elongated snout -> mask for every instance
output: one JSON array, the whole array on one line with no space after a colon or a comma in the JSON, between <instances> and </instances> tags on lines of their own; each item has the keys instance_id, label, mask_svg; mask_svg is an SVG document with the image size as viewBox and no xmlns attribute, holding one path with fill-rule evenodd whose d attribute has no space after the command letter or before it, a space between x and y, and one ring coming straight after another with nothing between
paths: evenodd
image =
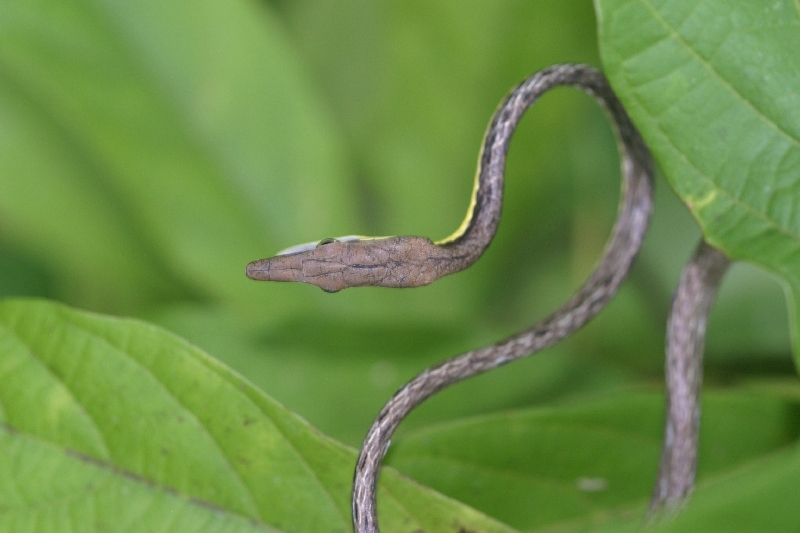
<instances>
[{"instance_id":1,"label":"elongated snout","mask_svg":"<svg viewBox=\"0 0 800 533\"><path fill-rule=\"evenodd\" d=\"M348 286L344 281L341 273L345 266L341 261L342 250L332 246L332 244L342 245L346 244L336 242L305 251L277 256L252 262L247 265L246 273L249 278L260 281L301 282L311 283L318 286L328 292L336 292Z\"/></svg>"},{"instance_id":2,"label":"elongated snout","mask_svg":"<svg viewBox=\"0 0 800 533\"><path fill-rule=\"evenodd\" d=\"M280 256L254 261L248 264L246 268L246 275L251 279L261 281L304 281L302 278L302 258L298 256L303 254L291 254L293 255Z\"/></svg>"}]
</instances>

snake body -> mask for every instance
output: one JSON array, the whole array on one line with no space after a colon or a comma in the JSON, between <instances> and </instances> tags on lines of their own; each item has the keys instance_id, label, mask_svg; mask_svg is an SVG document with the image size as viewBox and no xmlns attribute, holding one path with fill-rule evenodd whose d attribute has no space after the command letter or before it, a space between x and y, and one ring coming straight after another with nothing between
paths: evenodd
<instances>
[{"instance_id":1,"label":"snake body","mask_svg":"<svg viewBox=\"0 0 800 533\"><path fill-rule=\"evenodd\" d=\"M482 145L471 206L461 227L451 236L439 242L416 236L373 238L326 239L317 246L304 245L272 258L255 261L247 266L247 276L259 280L307 282L332 292L356 286L416 287L468 267L482 255L496 233L501 213L506 155L512 135L523 114L548 89L562 85L575 87L594 97L611 118L619 145L622 173L622 190L618 217L600 263L588 279L562 307L534 326L493 345L465 353L426 370L400 389L383 408L369 430L358 459L353 488L353 520L356 533L377 533L376 488L378 473L392 434L402 420L413 408L438 391L457 382L541 350L568 336L598 313L614 295L625 278L640 248L652 210L652 160L646 145L602 74L590 66L566 64L547 68L529 77L509 93L492 117Z\"/></svg>"}]
</instances>

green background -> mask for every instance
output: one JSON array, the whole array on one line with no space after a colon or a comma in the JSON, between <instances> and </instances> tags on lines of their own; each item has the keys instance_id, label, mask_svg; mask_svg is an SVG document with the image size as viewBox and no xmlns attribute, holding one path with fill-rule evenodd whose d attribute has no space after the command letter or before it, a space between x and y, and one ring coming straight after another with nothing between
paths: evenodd
<instances>
[{"instance_id":1,"label":"green background","mask_svg":"<svg viewBox=\"0 0 800 533\"><path fill-rule=\"evenodd\" d=\"M598 259L615 216L619 184L618 162L610 126L593 101L577 91L562 88L546 96L527 114L510 148L504 212L498 235L482 260L468 271L415 290L355 289L332 295L310 286L257 283L244 277L245 264L291 245L337 235L419 234L438 239L450 234L465 216L480 142L488 119L505 92L530 73L556 62L584 62L600 67L595 11L590 1L413 2L323 1L227 2L72 0L68 2L2 0L0 7L0 295L48 297L87 310L146 319L197 344L329 436L357 447L376 413L398 386L432 363L510 335L549 313L579 285ZM635 517L648 498L655 473L662 418L660 403L664 330L672 289L701 232L690 214L659 175L652 229L627 284L601 316L571 339L542 354L454 387L426 403L402 425L388 461L415 478L516 528L565 527ZM704 416L709 441L729 450L700 472L708 481L791 442L796 435L796 386L782 286L763 270L738 262L726 277L709 325L705 387L716 401ZM500 418L498 434L535 431L551 411L578 427L594 419L580 409L605 405L607 430L633 417L643 426L622 431L645 437L603 441L552 429L551 449L525 455L527 439L485 442L477 437ZM649 28L642 20L620 14L649 3L604 2L609 42L629 28ZM629 109L637 84L618 86L625 46L604 51L612 81ZM533 503L549 492L529 486L559 478L565 494L540 513ZM583 461L612 487L595 493L579 488ZM519 484L502 477L517 467L527 472ZM626 456L637 476L619 476ZM559 472L539 472L536 465L564 464ZM431 431L442 444L436 453L427 448ZM652 124L639 124L648 141L656 138ZM482 480L470 495L464 479ZM585 448L598 448L596 459L586 459ZM499 486L516 495L497 499ZM755 444L741 436L766 435Z\"/></svg>"}]
</instances>

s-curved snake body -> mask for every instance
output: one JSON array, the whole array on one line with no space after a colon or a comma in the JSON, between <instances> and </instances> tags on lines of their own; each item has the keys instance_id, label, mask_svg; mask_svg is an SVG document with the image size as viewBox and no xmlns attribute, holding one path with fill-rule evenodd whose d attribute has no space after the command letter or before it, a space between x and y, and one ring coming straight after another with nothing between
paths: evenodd
<instances>
[{"instance_id":1,"label":"s-curved snake body","mask_svg":"<svg viewBox=\"0 0 800 533\"><path fill-rule=\"evenodd\" d=\"M481 256L495 235L500 218L506 155L513 132L526 110L545 92L555 86L566 85L578 88L594 97L612 119L621 157L622 191L618 217L600 263L585 283L560 309L530 328L493 345L465 353L424 371L398 391L381 411L370 429L360 452L353 486L353 520L356 533L377 533L376 488L379 469L393 432L411 410L436 392L454 383L541 350L568 336L598 313L614 295L625 278L640 248L652 210L652 161L648 149L602 74L590 66L566 64L550 67L531 76L510 92L495 112L485 135L480 155L472 203L462 226L450 237L436 243L425 237L347 238L340 240L326 239L317 246L304 245L272 258L255 261L247 266L247 275L253 279L312 283L330 292L357 286L413 287L427 284L443 276L467 268Z\"/></svg>"}]
</instances>

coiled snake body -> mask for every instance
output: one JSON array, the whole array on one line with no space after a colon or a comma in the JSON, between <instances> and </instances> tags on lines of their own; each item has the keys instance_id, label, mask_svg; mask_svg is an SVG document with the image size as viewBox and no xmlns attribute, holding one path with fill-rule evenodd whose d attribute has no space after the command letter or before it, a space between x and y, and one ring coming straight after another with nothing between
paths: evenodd
<instances>
[{"instance_id":1,"label":"coiled snake body","mask_svg":"<svg viewBox=\"0 0 800 533\"><path fill-rule=\"evenodd\" d=\"M411 410L436 392L454 383L541 350L568 336L595 316L611 299L627 275L640 248L652 210L652 161L648 149L602 74L590 66L565 64L550 67L531 76L510 92L492 117L481 148L472 202L464 223L452 236L437 242L419 236L401 236L380 238L349 237L294 247L277 256L253 262L247 266L247 274L251 279L273 281L296 281L314 284L329 292L359 286L414 287L430 283L441 277L467 268L483 254L496 233L501 213L506 154L513 133L525 111L548 89L562 85L574 86L593 96L612 119L621 157L622 191L617 220L601 260L589 278L561 308L530 328L493 345L465 353L426 370L400 389L380 412L369 431L362 447L356 468L353 491L353 520L356 533L377 533L376 488L379 469L393 432Z\"/></svg>"}]
</instances>

